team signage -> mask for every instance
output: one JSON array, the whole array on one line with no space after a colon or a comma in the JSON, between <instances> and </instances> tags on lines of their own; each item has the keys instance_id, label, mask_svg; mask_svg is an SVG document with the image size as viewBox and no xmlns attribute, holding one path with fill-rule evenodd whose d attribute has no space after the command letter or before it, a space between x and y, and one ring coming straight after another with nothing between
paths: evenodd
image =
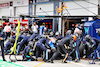
<instances>
[{"instance_id":1,"label":"team signage","mask_svg":"<svg viewBox=\"0 0 100 67\"><path fill-rule=\"evenodd\" d=\"M0 3L0 8L3 7L8 7L9 5L9 3L2 3L1 5Z\"/></svg>"},{"instance_id":2,"label":"team signage","mask_svg":"<svg viewBox=\"0 0 100 67\"><path fill-rule=\"evenodd\" d=\"M51 0L35 0L36 3L48 2Z\"/></svg>"},{"instance_id":3,"label":"team signage","mask_svg":"<svg viewBox=\"0 0 100 67\"><path fill-rule=\"evenodd\" d=\"M29 4L28 1L29 0L16 0L18 1L13 1L13 6L24 6Z\"/></svg>"}]
</instances>

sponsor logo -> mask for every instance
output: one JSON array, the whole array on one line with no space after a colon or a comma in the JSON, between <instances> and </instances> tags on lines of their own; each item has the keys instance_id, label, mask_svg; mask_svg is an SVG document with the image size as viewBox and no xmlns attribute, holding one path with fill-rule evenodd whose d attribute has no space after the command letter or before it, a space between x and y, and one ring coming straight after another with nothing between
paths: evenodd
<instances>
[{"instance_id":1,"label":"sponsor logo","mask_svg":"<svg viewBox=\"0 0 100 67\"><path fill-rule=\"evenodd\" d=\"M97 30L96 28L96 32L97 34L100 30L100 28L98 28Z\"/></svg>"},{"instance_id":2,"label":"sponsor logo","mask_svg":"<svg viewBox=\"0 0 100 67\"><path fill-rule=\"evenodd\" d=\"M89 32L89 27L84 27L85 31L85 34L88 34Z\"/></svg>"}]
</instances>

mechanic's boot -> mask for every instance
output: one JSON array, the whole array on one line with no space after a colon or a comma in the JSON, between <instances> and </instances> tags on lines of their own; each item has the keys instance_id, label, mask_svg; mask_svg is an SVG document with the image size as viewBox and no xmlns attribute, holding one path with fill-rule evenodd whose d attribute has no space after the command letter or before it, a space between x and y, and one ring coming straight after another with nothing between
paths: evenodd
<instances>
[{"instance_id":1,"label":"mechanic's boot","mask_svg":"<svg viewBox=\"0 0 100 67\"><path fill-rule=\"evenodd\" d=\"M47 60L49 61L45 61L47 62L54 63L53 60Z\"/></svg>"},{"instance_id":2,"label":"mechanic's boot","mask_svg":"<svg viewBox=\"0 0 100 67\"><path fill-rule=\"evenodd\" d=\"M62 62L64 61L61 62L66 63L68 62L66 61Z\"/></svg>"},{"instance_id":3,"label":"mechanic's boot","mask_svg":"<svg viewBox=\"0 0 100 67\"><path fill-rule=\"evenodd\" d=\"M35 59L31 59L31 61L35 61Z\"/></svg>"},{"instance_id":4,"label":"mechanic's boot","mask_svg":"<svg viewBox=\"0 0 100 67\"><path fill-rule=\"evenodd\" d=\"M50 62L53 63L54 63L52 59Z\"/></svg>"},{"instance_id":5,"label":"mechanic's boot","mask_svg":"<svg viewBox=\"0 0 100 67\"><path fill-rule=\"evenodd\" d=\"M4 58L3 61L6 61Z\"/></svg>"},{"instance_id":6,"label":"mechanic's boot","mask_svg":"<svg viewBox=\"0 0 100 67\"><path fill-rule=\"evenodd\" d=\"M72 59L72 61L75 61L75 59Z\"/></svg>"},{"instance_id":7,"label":"mechanic's boot","mask_svg":"<svg viewBox=\"0 0 100 67\"><path fill-rule=\"evenodd\" d=\"M47 62L48 60L43 59L45 60L42 61Z\"/></svg>"},{"instance_id":8,"label":"mechanic's boot","mask_svg":"<svg viewBox=\"0 0 100 67\"><path fill-rule=\"evenodd\" d=\"M36 58L35 61L38 61Z\"/></svg>"},{"instance_id":9,"label":"mechanic's boot","mask_svg":"<svg viewBox=\"0 0 100 67\"><path fill-rule=\"evenodd\" d=\"M16 54L19 55L20 55L20 53Z\"/></svg>"},{"instance_id":10,"label":"mechanic's boot","mask_svg":"<svg viewBox=\"0 0 100 67\"><path fill-rule=\"evenodd\" d=\"M76 58L75 62L79 62L81 60L77 59Z\"/></svg>"}]
</instances>

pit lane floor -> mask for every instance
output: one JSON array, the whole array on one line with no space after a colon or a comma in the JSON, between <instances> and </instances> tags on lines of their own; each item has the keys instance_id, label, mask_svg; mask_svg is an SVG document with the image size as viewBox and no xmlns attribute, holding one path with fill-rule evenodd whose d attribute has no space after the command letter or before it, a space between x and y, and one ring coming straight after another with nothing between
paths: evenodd
<instances>
[{"instance_id":1,"label":"pit lane floor","mask_svg":"<svg viewBox=\"0 0 100 67\"><path fill-rule=\"evenodd\" d=\"M48 63L41 61L23 61L11 62L13 63L9 62L5 62L0 60L0 67L100 67L99 63L100 65L100 61L96 61L96 64L89 64L87 60L85 60L81 59L81 61L77 63L73 62L75 61L71 61L69 62L68 60L68 63L62 63L62 60L55 60L54 63ZM5 57L7 61L11 61L9 59L9 55L6 55ZM17 56L18 59L21 59L23 57L21 56ZM2 59L1 55L0 58L1 59ZM38 59L43 60L41 58ZM12 56L12 58L13 58L13 57Z\"/></svg>"},{"instance_id":2,"label":"pit lane floor","mask_svg":"<svg viewBox=\"0 0 100 67\"><path fill-rule=\"evenodd\" d=\"M100 67L100 61L96 61L96 64L89 64L87 60L80 59L82 60L78 63L73 62L75 61L71 61L69 62L68 60L68 63L62 63L62 60L55 60L54 63L48 63L41 61L22 61L12 62L8 62L2 61L1 53L0 51L0 67ZM9 59L9 55L5 55L5 59L8 61L11 61ZM20 56L17 56L18 59L22 59L22 56L18 55ZM14 59L13 55L12 58L13 59ZM43 60L41 58L38 59ZM7 41L6 39L5 44ZM0 47L1 48L1 45ZM1 49L0 50L1 52Z\"/></svg>"}]
</instances>

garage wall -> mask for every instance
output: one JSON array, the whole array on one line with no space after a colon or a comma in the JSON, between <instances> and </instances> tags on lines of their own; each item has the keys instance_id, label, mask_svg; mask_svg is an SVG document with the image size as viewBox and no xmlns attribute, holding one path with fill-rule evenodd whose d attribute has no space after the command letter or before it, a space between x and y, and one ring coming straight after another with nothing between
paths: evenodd
<instances>
[{"instance_id":1,"label":"garage wall","mask_svg":"<svg viewBox=\"0 0 100 67\"><path fill-rule=\"evenodd\" d=\"M69 1L65 1L64 3L66 4L67 8L71 15L95 15L90 12L84 9L73 2ZM37 4L36 7L36 15L48 15L45 13L41 10L40 11L40 7L50 15L53 15L54 5L53 3L47 3L43 4ZM98 14L98 7L94 5L87 3L84 1L76 1L77 3L81 5L95 13ZM29 5L25 6L16 7L15 16L18 16L18 14L28 14L28 6ZM0 17L6 15L4 16L9 16L9 8L0 8ZM93 3L98 4L98 1L99 1L99 5L100 3L100 1L99 0L89 0L88 1ZM65 9L64 11L64 15L68 15L66 14L67 12ZM34 13L34 4L33 6L33 15ZM61 6L61 1L60 4ZM71 4L73 5L70 5Z\"/></svg>"},{"instance_id":2,"label":"garage wall","mask_svg":"<svg viewBox=\"0 0 100 67\"><path fill-rule=\"evenodd\" d=\"M33 16L34 14L34 4L33 6Z\"/></svg>"},{"instance_id":3,"label":"garage wall","mask_svg":"<svg viewBox=\"0 0 100 67\"><path fill-rule=\"evenodd\" d=\"M53 5L55 4L51 3L46 3L44 4L37 4L36 7L36 15L45 15L50 14L48 15L53 15L53 11L54 7L53 9L54 6ZM47 12L47 14L42 11L43 10ZM42 10L39 9L42 8Z\"/></svg>"},{"instance_id":4,"label":"garage wall","mask_svg":"<svg viewBox=\"0 0 100 67\"><path fill-rule=\"evenodd\" d=\"M1 8L0 10L0 19L1 17Z\"/></svg>"},{"instance_id":5,"label":"garage wall","mask_svg":"<svg viewBox=\"0 0 100 67\"><path fill-rule=\"evenodd\" d=\"M95 13L97 16L98 14L98 6L91 4L88 3L84 1L74 1L77 3L81 5L91 11L94 12L92 13L90 12L85 9L84 9L78 5L73 2L69 1L67 1L63 3L67 4L66 5L69 12L72 16L77 15L83 16L86 15L94 15L93 13ZM90 2L98 5L98 1L99 1L99 5L100 4L100 0L88 0L86 0ZM61 18L59 18L59 33L61 30L61 26L62 22L61 24ZM63 12L64 15L68 15L68 13L65 9ZM60 5L58 6L61 6L61 2L59 3ZM58 14L61 15L61 14L62 13ZM72 4L72 5L71 6L71 4Z\"/></svg>"},{"instance_id":6,"label":"garage wall","mask_svg":"<svg viewBox=\"0 0 100 67\"><path fill-rule=\"evenodd\" d=\"M100 0L98 0L99 6L100 4Z\"/></svg>"},{"instance_id":7,"label":"garage wall","mask_svg":"<svg viewBox=\"0 0 100 67\"><path fill-rule=\"evenodd\" d=\"M20 14L24 14L28 15L28 6L19 6L21 7L16 7L15 11L16 9L15 13L16 11L15 16L18 16Z\"/></svg>"},{"instance_id":8,"label":"garage wall","mask_svg":"<svg viewBox=\"0 0 100 67\"><path fill-rule=\"evenodd\" d=\"M88 1L95 4L97 5L90 4L89 3L89 7L92 7L88 9L93 12L96 13L97 16L98 14L98 6L95 6L98 5L98 1L100 0L90 0ZM90 11L89 14L89 15L93 15Z\"/></svg>"},{"instance_id":9,"label":"garage wall","mask_svg":"<svg viewBox=\"0 0 100 67\"><path fill-rule=\"evenodd\" d=\"M2 16L9 16L9 8L0 8L0 18L2 18Z\"/></svg>"},{"instance_id":10,"label":"garage wall","mask_svg":"<svg viewBox=\"0 0 100 67\"><path fill-rule=\"evenodd\" d=\"M94 14L90 12L85 9L84 9L81 7L82 6L86 8L91 11L97 14L98 14L98 7L94 5L88 3L84 1L74 1L77 3L72 2L73 1L66 1L68 2L63 2L66 4L67 8L71 15L94 15ZM92 3L94 3L98 5L98 0L86 0ZM65 9L63 12L66 16L67 14L66 15L67 11ZM79 5L82 5L80 6L75 3L81 4ZM61 6L61 3L60 4ZM72 4L72 5L71 6L71 4Z\"/></svg>"}]
</instances>

